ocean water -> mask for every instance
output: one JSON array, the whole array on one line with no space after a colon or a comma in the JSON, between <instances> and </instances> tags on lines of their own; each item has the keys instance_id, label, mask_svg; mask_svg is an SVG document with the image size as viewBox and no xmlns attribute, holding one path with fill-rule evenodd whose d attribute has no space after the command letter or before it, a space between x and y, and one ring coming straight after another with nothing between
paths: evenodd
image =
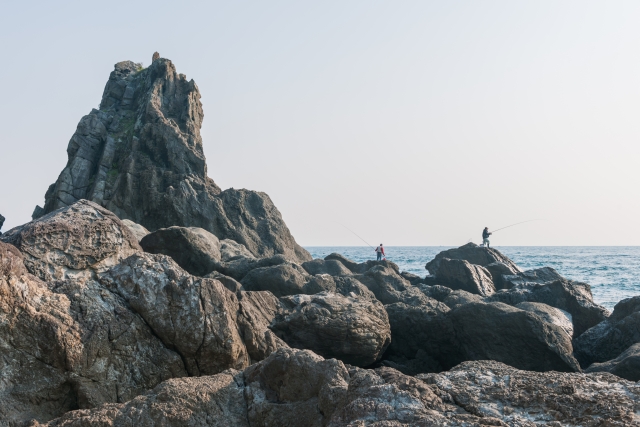
<instances>
[{"instance_id":1,"label":"ocean water","mask_svg":"<svg viewBox=\"0 0 640 427\"><path fill-rule=\"evenodd\" d=\"M640 294L640 247L525 247L507 246L509 247L494 247L513 260L521 269L525 270L548 266L555 269L566 278L590 284L595 301L611 310L618 301ZM387 259L398 264L401 270L422 276L426 276L425 264L434 258L436 254L451 247L385 247ZM330 253L337 252L355 261L360 262L376 258L373 249L369 247L305 247L316 258L323 258Z\"/></svg>"}]
</instances>

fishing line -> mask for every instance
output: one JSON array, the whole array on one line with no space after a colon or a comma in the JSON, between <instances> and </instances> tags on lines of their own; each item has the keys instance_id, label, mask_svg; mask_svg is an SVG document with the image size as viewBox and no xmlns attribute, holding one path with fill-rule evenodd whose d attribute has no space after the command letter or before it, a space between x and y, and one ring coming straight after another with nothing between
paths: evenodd
<instances>
[{"instance_id":1,"label":"fishing line","mask_svg":"<svg viewBox=\"0 0 640 427\"><path fill-rule=\"evenodd\" d=\"M496 230L492 231L492 233L494 233L501 230L518 225L534 221L539 221L544 219L532 219L530 220L524 221L509 225L505 227L500 228Z\"/></svg>"},{"instance_id":2,"label":"fishing line","mask_svg":"<svg viewBox=\"0 0 640 427\"><path fill-rule=\"evenodd\" d=\"M352 230L347 227L344 225L336 221L334 221L352 233L361 240L365 243L370 247L375 249L374 247L367 242Z\"/></svg>"}]
</instances>

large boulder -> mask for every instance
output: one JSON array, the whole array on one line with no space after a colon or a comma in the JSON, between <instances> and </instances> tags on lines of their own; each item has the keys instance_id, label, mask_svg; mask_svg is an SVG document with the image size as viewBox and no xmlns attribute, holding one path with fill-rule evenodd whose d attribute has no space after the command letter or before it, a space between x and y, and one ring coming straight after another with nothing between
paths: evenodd
<instances>
[{"instance_id":1,"label":"large boulder","mask_svg":"<svg viewBox=\"0 0 640 427\"><path fill-rule=\"evenodd\" d=\"M572 318L569 313L546 304L531 302L523 302L516 305L515 307L523 310L532 312L540 317L545 321L556 325L562 328L566 332L569 337L573 337L573 327Z\"/></svg>"},{"instance_id":2,"label":"large boulder","mask_svg":"<svg viewBox=\"0 0 640 427\"><path fill-rule=\"evenodd\" d=\"M437 279L438 284L446 286L456 290L462 290L483 296L487 296L491 295L496 291L489 271L478 265L471 264L464 260L453 260L445 258L440 261L438 270Z\"/></svg>"},{"instance_id":3,"label":"large boulder","mask_svg":"<svg viewBox=\"0 0 640 427\"><path fill-rule=\"evenodd\" d=\"M277 315L283 311L282 303L271 292L263 291L247 292L243 291L239 293L239 299L240 309L238 315L238 324L242 338L252 362L253 363L264 359L279 348L285 348L289 346L273 332L270 328L274 322Z\"/></svg>"},{"instance_id":4,"label":"large boulder","mask_svg":"<svg viewBox=\"0 0 640 427\"><path fill-rule=\"evenodd\" d=\"M596 362L600 363L608 361L617 357L634 344L640 342L640 295L622 300L615 306L612 314L605 320L585 332L574 340L575 356L584 368Z\"/></svg>"},{"instance_id":5,"label":"large boulder","mask_svg":"<svg viewBox=\"0 0 640 427\"><path fill-rule=\"evenodd\" d=\"M554 269L550 267L544 267L536 269L529 270L512 275L504 274L502 276L503 284L503 288L506 289L518 286L528 286L536 284L544 284L560 280L566 280Z\"/></svg>"},{"instance_id":6,"label":"large boulder","mask_svg":"<svg viewBox=\"0 0 640 427\"><path fill-rule=\"evenodd\" d=\"M221 259L224 263L238 258L242 258L255 259L255 256L243 245L232 240L228 239L220 240L220 247Z\"/></svg>"},{"instance_id":7,"label":"large boulder","mask_svg":"<svg viewBox=\"0 0 640 427\"><path fill-rule=\"evenodd\" d=\"M272 327L273 331L289 345L294 348L309 349L326 358L335 358L352 365L364 367L376 362L382 355L391 341L391 333L387 314L380 302L371 299L347 297L339 294L323 292L315 295L298 295L282 298L281 300L285 308L277 317Z\"/></svg>"},{"instance_id":8,"label":"large boulder","mask_svg":"<svg viewBox=\"0 0 640 427\"><path fill-rule=\"evenodd\" d=\"M93 202L81 200L72 205L58 210L5 233L0 239L17 247L24 255L24 262L30 272L45 281L79 277L87 278L115 265L128 256L141 251L138 241L131 231L112 213Z\"/></svg>"},{"instance_id":9,"label":"large boulder","mask_svg":"<svg viewBox=\"0 0 640 427\"><path fill-rule=\"evenodd\" d=\"M160 57L145 69L129 60L117 63L105 87L100 106L82 118L67 147L68 162L56 181L46 192L44 208L36 209L33 214L38 216L72 204L81 199L91 200L113 212L121 218L129 219L152 231L172 226L204 228L221 239L231 239L244 245L253 255L262 257L282 254L301 262L312 259L310 254L296 243L280 214L267 194L243 189L221 190L208 175L200 130L204 116L197 84L178 73L171 61Z\"/></svg>"},{"instance_id":10,"label":"large boulder","mask_svg":"<svg viewBox=\"0 0 640 427\"><path fill-rule=\"evenodd\" d=\"M329 289L327 289L322 285L328 282L308 275L299 265L288 263L279 265L268 267L257 268L250 271L241 281L244 289L248 291L269 291L278 297L300 294L315 294L336 287L329 282Z\"/></svg>"},{"instance_id":11,"label":"large boulder","mask_svg":"<svg viewBox=\"0 0 640 427\"><path fill-rule=\"evenodd\" d=\"M583 283L565 280L558 280L550 283L520 286L507 290L502 290L486 298L486 302L502 302L514 306L523 302L534 302L543 303L567 312L571 315L574 329L574 337L578 336L588 329L604 320L609 316L609 312L603 307L593 302L590 285Z\"/></svg>"},{"instance_id":12,"label":"large boulder","mask_svg":"<svg viewBox=\"0 0 640 427\"><path fill-rule=\"evenodd\" d=\"M419 305L427 302L428 298L416 287L412 286L409 281L402 277L397 270L387 265L376 265L366 270L364 274L355 275L358 281L365 285L375 296L378 300L384 304L392 304L398 302L404 302L413 305Z\"/></svg>"},{"instance_id":13,"label":"large boulder","mask_svg":"<svg viewBox=\"0 0 640 427\"><path fill-rule=\"evenodd\" d=\"M608 372L610 373L631 381L640 381L640 343L636 343L623 352L616 358L602 363L594 363L584 370L589 373L594 372Z\"/></svg>"},{"instance_id":14,"label":"large boulder","mask_svg":"<svg viewBox=\"0 0 640 427\"><path fill-rule=\"evenodd\" d=\"M428 372L451 368L461 362L471 360L496 360L518 368L539 371L553 370L566 372L579 371L580 367L572 355L573 350L570 336L559 326L545 321L535 314L500 303L471 302L450 310L440 303L414 307L399 303L386 306L391 326L393 339L389 351L389 358L401 369L405 370L401 365L407 366L407 373L420 367Z\"/></svg>"},{"instance_id":15,"label":"large boulder","mask_svg":"<svg viewBox=\"0 0 640 427\"><path fill-rule=\"evenodd\" d=\"M366 272L372 268L377 266L381 266L385 268L389 268L393 270L398 274L400 274L400 271L398 265L392 262L387 260L377 261L372 260L366 261L362 263L357 263L351 260L340 254L336 253L332 253L324 258L325 261L338 261L350 271L354 274L362 274Z\"/></svg>"},{"instance_id":16,"label":"large boulder","mask_svg":"<svg viewBox=\"0 0 640 427\"><path fill-rule=\"evenodd\" d=\"M240 255L227 258L227 261L224 260L225 256L223 255L223 261L215 265L214 269L216 271L240 281L252 270L259 268L268 267L284 264L289 264L291 263L284 255L279 255L263 258L247 257Z\"/></svg>"},{"instance_id":17,"label":"large boulder","mask_svg":"<svg viewBox=\"0 0 640 427\"><path fill-rule=\"evenodd\" d=\"M146 228L141 225L134 222L128 219L123 219L122 222L125 226L126 225L136 238L139 243L145 236L149 234L149 232Z\"/></svg>"},{"instance_id":18,"label":"large boulder","mask_svg":"<svg viewBox=\"0 0 640 427\"><path fill-rule=\"evenodd\" d=\"M349 269L344 266L340 261L331 259L327 260L321 259L315 259L305 262L301 265L310 275L323 274L328 274L332 276L338 276L351 275L352 273Z\"/></svg>"},{"instance_id":19,"label":"large boulder","mask_svg":"<svg viewBox=\"0 0 640 427\"><path fill-rule=\"evenodd\" d=\"M221 261L220 242L218 238L206 230L196 227L172 227L159 229L145 236L140 242L141 247L148 253L169 255L181 267L192 275L203 276L213 271L216 265Z\"/></svg>"},{"instance_id":20,"label":"large boulder","mask_svg":"<svg viewBox=\"0 0 640 427\"><path fill-rule=\"evenodd\" d=\"M533 427L538 425L559 426L637 426L637 402L640 398L640 386L609 374L595 373L587 375L555 372L541 373L521 370L493 361L466 362L447 372L410 377L386 366L374 370L348 367L338 360L326 360L309 351L280 349L263 361L248 368L243 372L229 371L212 376L169 380L144 395L125 403L107 405L91 410L73 411L49 423L49 427L81 427L99 425L118 427L163 425L168 427L189 426L272 427L291 426L328 427L357 426L395 427L408 426L498 426ZM41 427L36 421L31 427Z\"/></svg>"},{"instance_id":21,"label":"large boulder","mask_svg":"<svg viewBox=\"0 0 640 427\"><path fill-rule=\"evenodd\" d=\"M92 279L59 281L46 283L27 272L20 252L13 246L0 242L0 355L0 424L13 425L31 419L46 421L73 409L94 407L107 402L121 402L129 400L167 379L188 375L179 354L165 346L144 321L117 296Z\"/></svg>"},{"instance_id":22,"label":"large boulder","mask_svg":"<svg viewBox=\"0 0 640 427\"><path fill-rule=\"evenodd\" d=\"M514 274L521 271L512 260L502 254L498 250L491 248L481 247L471 242L458 248L454 248L440 252L435 258L426 264L425 268L433 275L438 276L438 270L443 259L460 260L464 260L470 263L484 267L497 262L501 263Z\"/></svg>"},{"instance_id":23,"label":"large boulder","mask_svg":"<svg viewBox=\"0 0 640 427\"><path fill-rule=\"evenodd\" d=\"M126 259L120 264L100 276L101 283L124 299L128 305L140 315L167 347L175 349L181 356L190 375L208 375L215 374L230 368L240 369L249 365L249 359L237 323L237 315L239 308L237 297L217 280L191 276L183 270L168 256L140 253Z\"/></svg>"}]
</instances>

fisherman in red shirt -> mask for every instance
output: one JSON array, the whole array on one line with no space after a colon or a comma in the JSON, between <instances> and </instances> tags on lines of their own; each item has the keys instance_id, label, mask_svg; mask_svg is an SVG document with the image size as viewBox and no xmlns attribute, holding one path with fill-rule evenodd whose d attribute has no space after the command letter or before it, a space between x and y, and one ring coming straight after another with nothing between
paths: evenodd
<instances>
[{"instance_id":1,"label":"fisherman in red shirt","mask_svg":"<svg viewBox=\"0 0 640 427\"><path fill-rule=\"evenodd\" d=\"M376 249L375 247L375 251L377 255L377 261L379 261L384 257L385 261L386 259L386 257L384 251L383 244L381 243Z\"/></svg>"}]
</instances>

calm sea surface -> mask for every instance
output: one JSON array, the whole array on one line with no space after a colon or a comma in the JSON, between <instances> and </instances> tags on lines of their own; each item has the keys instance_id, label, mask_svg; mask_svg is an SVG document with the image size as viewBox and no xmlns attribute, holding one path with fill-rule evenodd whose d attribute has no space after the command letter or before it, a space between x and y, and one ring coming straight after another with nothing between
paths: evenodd
<instances>
[{"instance_id":1,"label":"calm sea surface","mask_svg":"<svg viewBox=\"0 0 640 427\"><path fill-rule=\"evenodd\" d=\"M521 269L525 270L548 266L552 267L566 278L587 283L591 285L595 301L611 310L616 303L623 299L640 294L640 247L495 247L514 261ZM422 276L426 275L425 264L434 258L436 254L450 247L384 247L388 259L398 264L401 270ZM340 253L353 260L359 262L376 258L373 249L368 247L305 247L316 258L322 258L333 252Z\"/></svg>"}]
</instances>

